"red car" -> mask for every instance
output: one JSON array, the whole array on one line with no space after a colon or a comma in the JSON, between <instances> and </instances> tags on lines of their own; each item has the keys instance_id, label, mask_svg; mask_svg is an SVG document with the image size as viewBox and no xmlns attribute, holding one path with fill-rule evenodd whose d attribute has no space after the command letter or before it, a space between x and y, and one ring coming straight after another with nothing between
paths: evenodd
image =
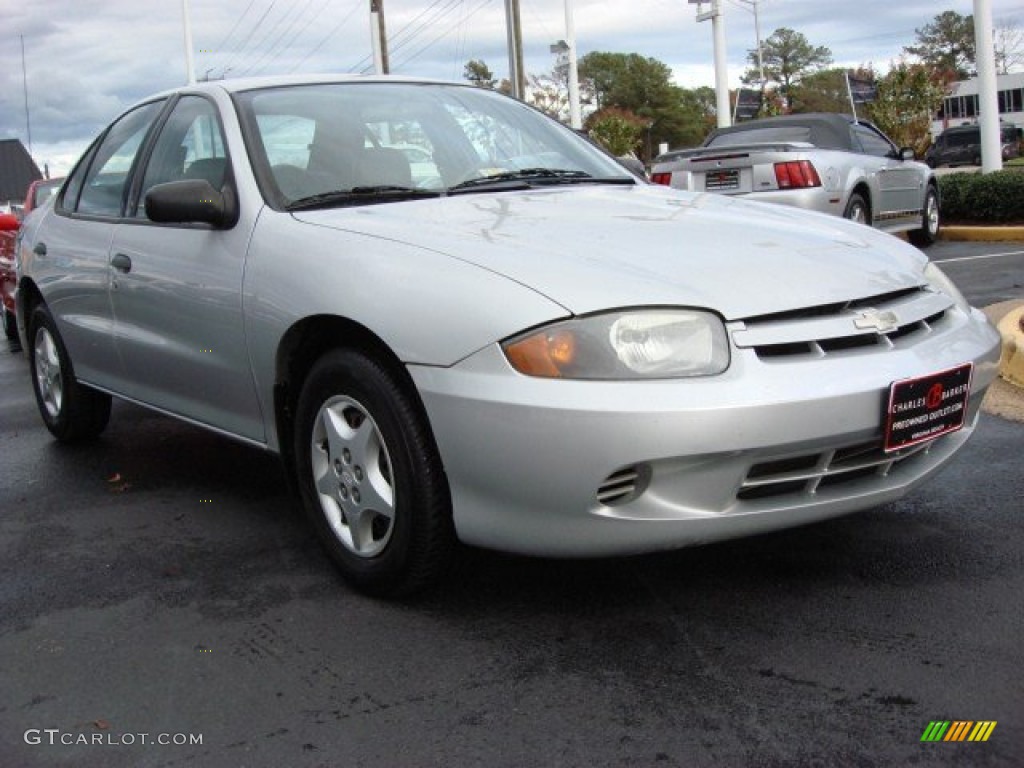
<instances>
[{"instance_id":1,"label":"red car","mask_svg":"<svg viewBox=\"0 0 1024 768\"><path fill-rule=\"evenodd\" d=\"M3 329L7 339L14 341L17 337L14 294L16 279L14 267L15 243L20 223L17 217L11 214L0 214L0 302L2 302L2 315ZM22 217L26 216L32 210L40 206L57 192L64 178L38 179L29 185L24 203Z\"/></svg>"},{"instance_id":2,"label":"red car","mask_svg":"<svg viewBox=\"0 0 1024 768\"><path fill-rule=\"evenodd\" d=\"M14 268L15 243L20 223L16 216L6 213L0 213L0 298L2 298L2 319L4 332L7 338L13 340L17 338L17 330L14 312L15 308L13 294L16 278Z\"/></svg>"}]
</instances>

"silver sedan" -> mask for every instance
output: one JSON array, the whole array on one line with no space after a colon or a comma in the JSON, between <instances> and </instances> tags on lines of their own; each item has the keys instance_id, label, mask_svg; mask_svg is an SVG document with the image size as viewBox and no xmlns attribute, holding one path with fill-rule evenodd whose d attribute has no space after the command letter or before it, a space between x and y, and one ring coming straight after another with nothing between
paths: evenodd
<instances>
[{"instance_id":1,"label":"silver sedan","mask_svg":"<svg viewBox=\"0 0 1024 768\"><path fill-rule=\"evenodd\" d=\"M54 200L28 218L19 254L18 313L42 421L60 441L95 438L107 424L114 395L280 455L295 477L310 520L347 579L372 594L407 594L437 579L458 542L549 557L612 555L674 548L806 523L896 500L946 463L969 439L998 359L998 335L936 267L905 243L834 217L644 184L577 134L517 101L471 86L406 80L338 78L206 82L151 97L119 116L85 153ZM410 168L409 147L422 149L418 171Z\"/></svg>"}]
</instances>

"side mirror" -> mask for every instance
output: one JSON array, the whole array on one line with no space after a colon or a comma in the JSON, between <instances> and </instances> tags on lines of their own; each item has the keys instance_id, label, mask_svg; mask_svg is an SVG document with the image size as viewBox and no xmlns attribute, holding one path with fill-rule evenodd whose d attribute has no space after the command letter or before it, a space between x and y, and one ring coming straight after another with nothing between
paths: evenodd
<instances>
[{"instance_id":1,"label":"side mirror","mask_svg":"<svg viewBox=\"0 0 1024 768\"><path fill-rule=\"evenodd\" d=\"M144 203L147 216L150 220L159 223L174 223L178 224L205 223L217 228L230 228L237 221L237 208L231 188L227 186L221 191L216 190L206 179L192 179L159 184L154 186L146 193Z\"/></svg>"},{"instance_id":2,"label":"side mirror","mask_svg":"<svg viewBox=\"0 0 1024 768\"><path fill-rule=\"evenodd\" d=\"M916 154L914 150L909 147L904 147L899 150L899 159L906 161L911 161L916 159Z\"/></svg>"},{"instance_id":3,"label":"side mirror","mask_svg":"<svg viewBox=\"0 0 1024 768\"><path fill-rule=\"evenodd\" d=\"M14 214L0 213L0 232L9 232L16 231L20 228L20 223L17 217Z\"/></svg>"}]
</instances>

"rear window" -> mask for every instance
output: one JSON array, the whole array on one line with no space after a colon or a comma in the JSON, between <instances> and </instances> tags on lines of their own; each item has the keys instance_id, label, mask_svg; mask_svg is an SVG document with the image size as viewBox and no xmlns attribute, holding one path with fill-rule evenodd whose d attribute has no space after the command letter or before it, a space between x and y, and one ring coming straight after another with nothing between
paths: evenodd
<instances>
[{"instance_id":1,"label":"rear window","mask_svg":"<svg viewBox=\"0 0 1024 768\"><path fill-rule=\"evenodd\" d=\"M811 129L807 126L788 125L784 126L771 126L721 134L713 137L706 146L717 147L734 146L751 143L796 142L811 143Z\"/></svg>"}]
</instances>

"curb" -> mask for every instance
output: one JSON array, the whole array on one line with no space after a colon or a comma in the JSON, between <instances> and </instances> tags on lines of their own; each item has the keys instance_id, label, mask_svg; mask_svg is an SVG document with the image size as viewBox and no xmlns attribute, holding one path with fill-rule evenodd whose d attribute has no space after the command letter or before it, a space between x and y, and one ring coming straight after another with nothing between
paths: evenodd
<instances>
[{"instance_id":1,"label":"curb","mask_svg":"<svg viewBox=\"0 0 1024 768\"><path fill-rule=\"evenodd\" d=\"M968 242L989 242L1024 241L1024 226L966 226L954 225L948 226L944 225L940 229L938 237L942 240Z\"/></svg>"},{"instance_id":2,"label":"curb","mask_svg":"<svg viewBox=\"0 0 1024 768\"><path fill-rule=\"evenodd\" d=\"M1020 306L1006 314L998 323L997 327L1002 338L1002 349L999 364L999 372L1001 377L1009 383L1024 390L1024 306Z\"/></svg>"}]
</instances>

